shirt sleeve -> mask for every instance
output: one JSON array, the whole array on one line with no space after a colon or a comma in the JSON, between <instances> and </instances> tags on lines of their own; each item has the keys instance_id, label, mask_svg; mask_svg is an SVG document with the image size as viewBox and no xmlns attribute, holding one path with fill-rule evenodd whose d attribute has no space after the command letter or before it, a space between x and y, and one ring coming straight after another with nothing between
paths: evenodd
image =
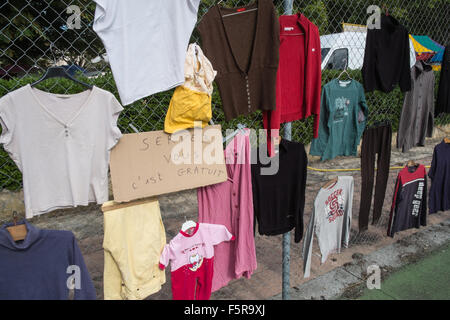
<instances>
[{"instance_id":1,"label":"shirt sleeve","mask_svg":"<svg viewBox=\"0 0 450 320\"><path fill-rule=\"evenodd\" d=\"M327 100L327 95L326 88L322 88L322 94L320 112L320 122L318 130L318 137L312 141L310 151L310 155L318 156L322 156L327 146L329 137L329 131L328 122L329 112Z\"/></svg>"},{"instance_id":2,"label":"shirt sleeve","mask_svg":"<svg viewBox=\"0 0 450 320\"><path fill-rule=\"evenodd\" d=\"M409 36L407 30L406 33L404 37L404 57L402 60L403 65L402 68L399 84L401 91L404 92L410 91L412 86L411 81L411 77L410 56L410 41Z\"/></svg>"},{"instance_id":3,"label":"shirt sleeve","mask_svg":"<svg viewBox=\"0 0 450 320\"><path fill-rule=\"evenodd\" d=\"M5 145L5 150L13 139L14 126L15 124L14 118L13 109L9 102L9 97L10 96L6 95L0 99L0 122L2 129L0 139L0 143Z\"/></svg>"},{"instance_id":4,"label":"shirt sleeve","mask_svg":"<svg viewBox=\"0 0 450 320\"><path fill-rule=\"evenodd\" d=\"M122 106L115 97L111 94L111 101L109 110L108 137L108 150L112 149L117 143L122 136L122 134L117 124L118 118L123 108Z\"/></svg>"},{"instance_id":5,"label":"shirt sleeve","mask_svg":"<svg viewBox=\"0 0 450 320\"><path fill-rule=\"evenodd\" d=\"M159 268L162 270L164 270L167 266L169 263L171 259L172 261L175 257L174 253L171 247L170 243L165 245L161 255L160 257Z\"/></svg>"},{"instance_id":6,"label":"shirt sleeve","mask_svg":"<svg viewBox=\"0 0 450 320\"><path fill-rule=\"evenodd\" d=\"M203 224L203 227L206 227L208 234L208 236L211 241L212 245L217 245L225 241L235 240L235 238L228 230L224 225L214 224Z\"/></svg>"},{"instance_id":7,"label":"shirt sleeve","mask_svg":"<svg viewBox=\"0 0 450 320\"><path fill-rule=\"evenodd\" d=\"M348 199L346 199L346 207L345 214L346 216L344 220L343 227L343 233L342 233L344 238L343 241L344 247L347 248L349 244L350 239L350 235L352 218L353 195L354 189L354 180L352 176L349 176L348 179L349 180L348 185Z\"/></svg>"},{"instance_id":8,"label":"shirt sleeve","mask_svg":"<svg viewBox=\"0 0 450 320\"><path fill-rule=\"evenodd\" d=\"M310 218L306 235L303 244L302 258L303 260L303 268L304 278L308 278L310 276L311 258L313 241L313 237L315 228L316 218L316 203L314 203L314 206L313 211Z\"/></svg>"},{"instance_id":9,"label":"shirt sleeve","mask_svg":"<svg viewBox=\"0 0 450 320\"><path fill-rule=\"evenodd\" d=\"M357 127L358 133L357 131L358 136L358 140L359 140L363 133L366 126L367 119L369 114L369 111L363 87L360 84L359 89L359 113L363 113L358 115Z\"/></svg>"},{"instance_id":10,"label":"shirt sleeve","mask_svg":"<svg viewBox=\"0 0 450 320\"><path fill-rule=\"evenodd\" d=\"M433 153L431 165L429 170L428 175L429 176L431 180L433 180L435 176L437 162L436 149L437 148L434 148Z\"/></svg>"},{"instance_id":11,"label":"shirt sleeve","mask_svg":"<svg viewBox=\"0 0 450 320\"><path fill-rule=\"evenodd\" d=\"M88 270L85 264L84 259L77 243L75 236L72 233L72 249L73 247L71 266L75 266L78 268L74 270L80 270L79 271L79 281L77 284L77 272L75 271L75 281L74 296L74 300L96 300L96 292L93 284Z\"/></svg>"},{"instance_id":12,"label":"shirt sleeve","mask_svg":"<svg viewBox=\"0 0 450 320\"><path fill-rule=\"evenodd\" d=\"M308 161L306 153L302 146L302 153L301 157L303 158L301 162L305 165L300 170L299 184L300 182L300 193L298 194L299 200L299 205L298 212L295 218L296 219L295 224L295 229L294 242L296 243L300 242L303 236L303 231L304 227L303 218L305 203L306 182L307 180L307 161Z\"/></svg>"},{"instance_id":13,"label":"shirt sleeve","mask_svg":"<svg viewBox=\"0 0 450 320\"><path fill-rule=\"evenodd\" d=\"M105 23L107 11L107 5L108 1L106 0L94 0L96 4L95 14L94 15L93 30L97 33L98 33L106 29L107 27Z\"/></svg>"},{"instance_id":14,"label":"shirt sleeve","mask_svg":"<svg viewBox=\"0 0 450 320\"><path fill-rule=\"evenodd\" d=\"M426 226L427 224L427 208L428 210L427 201L428 192L427 189L427 176L426 169L425 167L423 168L424 172L424 187L422 195L422 203L420 215L420 225L422 226Z\"/></svg>"}]
</instances>

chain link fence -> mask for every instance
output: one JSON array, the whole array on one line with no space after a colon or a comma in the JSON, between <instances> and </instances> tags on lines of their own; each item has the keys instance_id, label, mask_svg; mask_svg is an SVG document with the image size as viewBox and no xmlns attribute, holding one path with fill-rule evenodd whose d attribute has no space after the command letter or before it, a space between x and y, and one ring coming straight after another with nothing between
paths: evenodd
<instances>
[{"instance_id":1,"label":"chain link fence","mask_svg":"<svg viewBox=\"0 0 450 320\"><path fill-rule=\"evenodd\" d=\"M49 65L68 65L68 70L84 81L114 93L119 100L117 89L108 64L104 47L92 28L95 10L95 1L81 0L7 0L0 3L0 97L7 93L39 78ZM358 34L361 30L360 25L366 25L369 15L366 9L371 5L378 5L382 12L387 12L398 19L413 35L426 35L442 45L448 44L450 31L450 0L398 0L388 1L366 0L294 0L293 5L293 13L301 12L318 26L321 35L340 33L344 31L344 26L358 32L349 37L357 49L347 50L346 59L354 59L363 63L364 47ZM133 132L131 125L142 131L162 130L164 126L164 119L174 90L170 90L144 98L126 107L119 120L119 126L123 133ZM368 127L376 121L390 120L394 131L397 131L404 96L397 87L393 92L387 94L379 92L367 93L366 97L369 107ZM222 109L220 97L216 86L213 96L213 121L224 129L235 128L239 122L253 129L262 128L262 114L258 112L246 117L242 117L226 122ZM12 191L22 190L22 175L7 153L1 147L0 152L0 188ZM56 93L70 94L84 89L71 81L51 79L39 84L38 88ZM307 144L312 140L313 124L312 118L292 123L292 140ZM391 173L386 194L385 209L378 226L381 231L385 227L397 171ZM352 236L352 243L360 244L376 242L380 234L357 234ZM199 9L199 20L218 0L202 0ZM340 74L341 70L323 70L322 79L323 85ZM225 0L220 4L229 7L246 5L253 1L241 0ZM311 206L319 184L307 186L308 202ZM435 119L435 126L450 124L450 115L442 115ZM279 15L284 14L284 0L273 0ZM349 70L350 76L356 80L362 82L360 69ZM360 174L356 171L348 173L355 176L355 188L360 188ZM191 41L201 44L197 31L194 30ZM358 212L360 198L355 196L354 212ZM436 72L436 94L439 81L439 72ZM333 59L340 59L338 53Z\"/></svg>"}]
</instances>

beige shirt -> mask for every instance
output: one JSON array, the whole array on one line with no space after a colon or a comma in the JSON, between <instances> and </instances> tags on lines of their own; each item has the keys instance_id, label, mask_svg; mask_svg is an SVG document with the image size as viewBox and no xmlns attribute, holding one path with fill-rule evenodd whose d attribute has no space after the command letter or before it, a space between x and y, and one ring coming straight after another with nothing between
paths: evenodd
<instances>
[{"instance_id":1,"label":"beige shirt","mask_svg":"<svg viewBox=\"0 0 450 320\"><path fill-rule=\"evenodd\" d=\"M2 126L1 142L22 173L26 217L30 218L56 209L84 205L95 201L100 204L108 200L108 167L110 150L118 141L122 135L116 124L119 115L123 108L114 96L109 92L96 87L77 94L68 95L52 94L26 85L0 98L0 122Z\"/></svg>"},{"instance_id":2,"label":"beige shirt","mask_svg":"<svg viewBox=\"0 0 450 320\"><path fill-rule=\"evenodd\" d=\"M185 71L185 82L183 85L191 90L206 93L212 96L213 88L213 82L215 77L217 73L213 68L211 63L203 53L202 49L197 44L193 43L189 45L186 55L184 73Z\"/></svg>"}]
</instances>

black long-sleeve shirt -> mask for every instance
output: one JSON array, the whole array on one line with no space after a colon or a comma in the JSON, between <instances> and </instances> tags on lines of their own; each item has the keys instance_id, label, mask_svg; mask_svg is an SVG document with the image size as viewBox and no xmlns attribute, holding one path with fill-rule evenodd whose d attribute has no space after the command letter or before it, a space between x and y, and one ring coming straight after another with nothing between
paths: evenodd
<instances>
[{"instance_id":1,"label":"black long-sleeve shirt","mask_svg":"<svg viewBox=\"0 0 450 320\"><path fill-rule=\"evenodd\" d=\"M376 90L382 91L387 93L393 90L398 83L402 91L405 92L411 90L410 67L410 46L408 30L402 25L392 16L381 15L381 29L368 29L366 39L366 43L363 67L362 72L364 87L366 92L370 92Z\"/></svg>"},{"instance_id":2,"label":"black long-sleeve shirt","mask_svg":"<svg viewBox=\"0 0 450 320\"><path fill-rule=\"evenodd\" d=\"M412 228L418 228L421 226L426 226L427 204L427 183L426 170L423 165L417 165L413 167L407 166L400 171L397 178L389 220L388 232L388 236L393 237L396 232L406 230Z\"/></svg>"},{"instance_id":3,"label":"black long-sleeve shirt","mask_svg":"<svg viewBox=\"0 0 450 320\"><path fill-rule=\"evenodd\" d=\"M261 159L258 153L256 164L252 162L252 182L254 211L258 224L258 230L261 235L277 235L285 233L295 228L295 242L299 243L303 235L303 214L305 202L305 192L307 172L307 156L303 144L283 139L280 144L278 154L272 158L272 162L268 164L264 164L268 159ZM262 145L258 151L264 150L267 155L267 147Z\"/></svg>"}]
</instances>

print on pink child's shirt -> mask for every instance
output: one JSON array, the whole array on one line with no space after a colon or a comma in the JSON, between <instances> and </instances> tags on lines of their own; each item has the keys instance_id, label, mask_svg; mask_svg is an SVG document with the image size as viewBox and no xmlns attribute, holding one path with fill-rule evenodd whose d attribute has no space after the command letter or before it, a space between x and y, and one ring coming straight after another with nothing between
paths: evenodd
<instances>
[{"instance_id":1,"label":"print on pink child's shirt","mask_svg":"<svg viewBox=\"0 0 450 320\"><path fill-rule=\"evenodd\" d=\"M187 254L189 263L188 266L189 270L193 271L194 272L198 270L201 266L203 262L204 257L200 252L199 254L199 249L205 247L205 246L204 242L200 244L196 244L182 251L182 253Z\"/></svg>"},{"instance_id":2,"label":"print on pink child's shirt","mask_svg":"<svg viewBox=\"0 0 450 320\"><path fill-rule=\"evenodd\" d=\"M330 223L334 221L338 217L343 216L344 212L344 206L345 200L343 195L342 194L343 190L341 189L337 189L339 190L334 191L328 198L325 203L326 205L325 209L327 218Z\"/></svg>"}]
</instances>

